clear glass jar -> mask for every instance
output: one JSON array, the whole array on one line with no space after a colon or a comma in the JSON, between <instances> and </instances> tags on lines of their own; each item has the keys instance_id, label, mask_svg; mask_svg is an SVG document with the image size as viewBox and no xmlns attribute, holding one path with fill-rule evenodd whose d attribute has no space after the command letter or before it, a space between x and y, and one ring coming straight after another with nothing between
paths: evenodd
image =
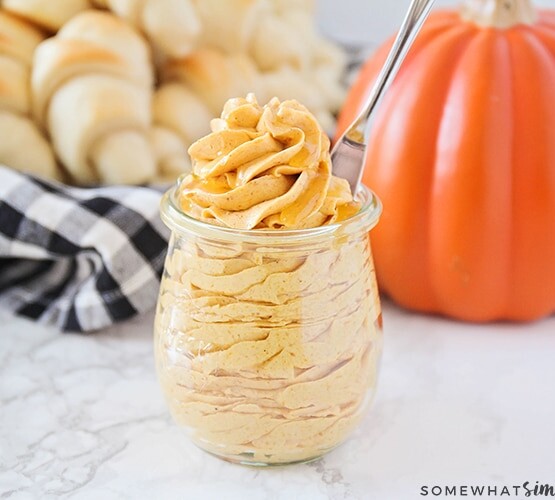
<instances>
[{"instance_id":1,"label":"clear glass jar","mask_svg":"<svg viewBox=\"0 0 555 500\"><path fill-rule=\"evenodd\" d=\"M364 206L357 215L342 223L308 230L272 231L240 231L217 227L191 219L180 211L173 188L164 196L161 207L162 218L172 231L155 320L155 352L158 377L173 417L199 447L226 460L252 465L273 465L308 461L319 457L343 442L359 422L375 392L382 348L381 311L368 233L376 224L381 213L381 203L369 190L363 188L358 197Z\"/></svg>"}]
</instances>

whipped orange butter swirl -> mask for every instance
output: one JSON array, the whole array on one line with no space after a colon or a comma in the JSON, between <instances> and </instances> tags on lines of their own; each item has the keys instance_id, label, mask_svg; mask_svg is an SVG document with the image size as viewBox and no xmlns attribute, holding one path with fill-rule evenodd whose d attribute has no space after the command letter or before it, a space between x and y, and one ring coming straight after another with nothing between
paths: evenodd
<instances>
[{"instance_id":1,"label":"whipped orange butter swirl","mask_svg":"<svg viewBox=\"0 0 555 500\"><path fill-rule=\"evenodd\" d=\"M183 181L180 189L182 209L193 218L236 229L270 228L275 229L298 229L315 227L344 220L355 214L361 208L354 201L347 181L332 175L328 138L312 114L298 102L290 100L281 103L276 97L262 108L252 94L245 98L232 99L227 102L220 118L212 121L212 133L193 144L189 150L193 165L193 173Z\"/></svg>"},{"instance_id":2,"label":"whipped orange butter swirl","mask_svg":"<svg viewBox=\"0 0 555 500\"><path fill-rule=\"evenodd\" d=\"M285 246L274 243L273 233L251 231L251 240L226 239L229 231L211 231L211 237L194 232L174 232L166 263L156 317L156 354L159 379L175 420L190 431L192 439L206 450L232 460L259 463L287 463L315 458L342 442L359 421L375 387L381 348L380 306L366 227L356 231L330 231L330 237L289 241ZM252 97L228 101L221 118L212 122L213 132L190 148L195 171L178 186L183 210L196 219L228 227L241 229L262 228L283 229L312 227L343 220L358 211L346 182L331 175L328 140L308 110L292 100L281 103L275 99L262 109Z\"/></svg>"}]
</instances>

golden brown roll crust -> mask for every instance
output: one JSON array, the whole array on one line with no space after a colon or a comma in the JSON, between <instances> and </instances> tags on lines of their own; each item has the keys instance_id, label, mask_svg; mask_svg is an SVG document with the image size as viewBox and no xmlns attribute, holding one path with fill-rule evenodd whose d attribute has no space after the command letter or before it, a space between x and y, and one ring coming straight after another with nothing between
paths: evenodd
<instances>
[{"instance_id":1,"label":"golden brown roll crust","mask_svg":"<svg viewBox=\"0 0 555 500\"><path fill-rule=\"evenodd\" d=\"M196 9L191 0L94 0L95 4L109 9L130 23L145 34L156 48L166 55L173 57L183 57L190 53L196 45L202 29L201 23L198 17Z\"/></svg>"},{"instance_id":2,"label":"golden brown roll crust","mask_svg":"<svg viewBox=\"0 0 555 500\"><path fill-rule=\"evenodd\" d=\"M78 13L90 7L89 0L3 0L2 5L3 8L29 20L51 31L56 31L66 22Z\"/></svg>"},{"instance_id":3,"label":"golden brown roll crust","mask_svg":"<svg viewBox=\"0 0 555 500\"><path fill-rule=\"evenodd\" d=\"M158 173L153 182L167 183L172 182L180 176L191 171L191 165L187 150L180 137L171 130L162 126L154 126L150 132L150 137L158 169Z\"/></svg>"},{"instance_id":4,"label":"golden brown roll crust","mask_svg":"<svg viewBox=\"0 0 555 500\"><path fill-rule=\"evenodd\" d=\"M0 0L0 111L15 113L30 121L25 127L18 121L19 136L35 128L32 140L50 141L33 149L48 153L38 171L55 172L54 150L74 182L81 184L120 182L141 183L157 176L156 164L161 168L155 145L168 144L173 141L151 140L161 135L150 130L155 125L181 139L184 149L207 132L210 119L215 118L227 99L255 92L264 102L275 96L283 100L296 99L304 103L329 132L333 127L333 113L339 109L344 97L340 76L344 67L344 58L340 50L317 34L314 25L314 0L132 0ZM45 41L41 29L58 35ZM159 77L157 90L153 97L154 73ZM173 163L183 165L189 164L186 158ZM12 162L15 153L10 147Z\"/></svg>"},{"instance_id":5,"label":"golden brown roll crust","mask_svg":"<svg viewBox=\"0 0 555 500\"><path fill-rule=\"evenodd\" d=\"M202 48L186 58L167 61L162 68L161 74L163 81L184 85L188 92L193 92L215 118L228 99L253 92L263 101L267 101L274 97L284 100L293 98L303 103L315 115L326 131L332 130L334 121L333 112L338 109L343 99L344 90L337 75L341 73L342 63L335 62L340 55L330 55L330 61L322 60L321 64L309 71L302 71L287 64L270 71L261 71L253 59L244 53L228 54L214 48ZM200 134L192 139L199 138Z\"/></svg>"},{"instance_id":6,"label":"golden brown roll crust","mask_svg":"<svg viewBox=\"0 0 555 500\"><path fill-rule=\"evenodd\" d=\"M56 151L75 182L82 184L109 183L144 183L156 175L156 164L149 137L151 122L150 104L153 78L149 48L143 39L125 22L106 12L86 11L73 18L52 38L43 42L36 50L33 70L32 85L36 116L47 128Z\"/></svg>"},{"instance_id":7,"label":"golden brown roll crust","mask_svg":"<svg viewBox=\"0 0 555 500\"><path fill-rule=\"evenodd\" d=\"M19 170L57 179L61 178L61 173L56 163L52 149L45 138L30 117L30 99L29 85L32 56L37 45L43 40L44 36L38 29L4 11L0 11L0 135L3 139L0 143L0 163Z\"/></svg>"},{"instance_id":8,"label":"golden brown roll crust","mask_svg":"<svg viewBox=\"0 0 555 500\"><path fill-rule=\"evenodd\" d=\"M154 123L162 126L171 130L180 137L186 147L190 146L195 140L209 132L210 120L214 117L209 109L191 89L178 83L167 83L161 85L154 94L152 106Z\"/></svg>"},{"instance_id":9,"label":"golden brown roll crust","mask_svg":"<svg viewBox=\"0 0 555 500\"><path fill-rule=\"evenodd\" d=\"M162 70L162 75L165 80L181 82L190 88L206 105L214 117L218 115L226 101L231 97L244 96L248 93L257 91L259 83L259 73L252 60L244 54L238 54L228 55L219 50L208 48L204 48L197 51L187 58L169 61Z\"/></svg>"}]
</instances>

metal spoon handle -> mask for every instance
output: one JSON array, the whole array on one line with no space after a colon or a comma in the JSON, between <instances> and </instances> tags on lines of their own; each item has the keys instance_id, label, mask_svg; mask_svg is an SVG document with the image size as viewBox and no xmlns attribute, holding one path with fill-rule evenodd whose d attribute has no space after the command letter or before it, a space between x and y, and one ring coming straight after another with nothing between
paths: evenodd
<instances>
[{"instance_id":1,"label":"metal spoon handle","mask_svg":"<svg viewBox=\"0 0 555 500\"><path fill-rule=\"evenodd\" d=\"M362 110L351 126L348 131L358 129L364 136L364 128L380 99L394 80L407 54L422 26L427 18L430 11L435 0L413 0L385 63L375 83L369 96L366 101Z\"/></svg>"},{"instance_id":2,"label":"metal spoon handle","mask_svg":"<svg viewBox=\"0 0 555 500\"><path fill-rule=\"evenodd\" d=\"M383 95L395 78L410 48L431 10L434 0L412 0L409 9L385 63L360 113L337 142L332 151L332 162L335 155L343 155L345 142L355 147L361 145L365 147L365 130L368 122ZM359 166L358 178L351 165L351 172L338 172L336 168L343 170L347 168L347 162L343 160L333 167L335 175L348 179L353 188L359 184L362 173L363 165ZM343 143L343 151L340 150Z\"/></svg>"}]
</instances>

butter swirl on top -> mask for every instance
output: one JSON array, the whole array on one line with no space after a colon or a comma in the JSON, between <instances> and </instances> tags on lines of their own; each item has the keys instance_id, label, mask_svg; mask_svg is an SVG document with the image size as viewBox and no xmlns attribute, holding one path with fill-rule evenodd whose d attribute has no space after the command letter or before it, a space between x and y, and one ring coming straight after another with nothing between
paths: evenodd
<instances>
[{"instance_id":1,"label":"butter swirl on top","mask_svg":"<svg viewBox=\"0 0 555 500\"><path fill-rule=\"evenodd\" d=\"M254 95L250 94L245 98L235 98L227 102L220 117L211 122L212 133L194 143L189 150L193 165L193 172L183 180L180 189L180 200L183 211L195 219L235 229L299 229L316 227L345 220L357 213L360 207L354 200L347 180L332 176L329 140L315 118L304 106L293 100L280 102L276 97L263 107L258 104Z\"/></svg>"}]
</instances>

